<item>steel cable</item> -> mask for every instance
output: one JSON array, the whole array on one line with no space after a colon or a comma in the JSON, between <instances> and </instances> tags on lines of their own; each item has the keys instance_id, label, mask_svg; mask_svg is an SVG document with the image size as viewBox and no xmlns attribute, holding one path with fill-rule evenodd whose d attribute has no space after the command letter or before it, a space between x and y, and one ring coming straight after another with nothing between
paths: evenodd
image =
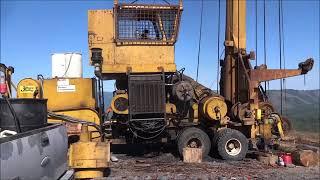
<instances>
[{"instance_id":1,"label":"steel cable","mask_svg":"<svg viewBox=\"0 0 320 180\"><path fill-rule=\"evenodd\" d=\"M258 0L255 0L255 41L256 57L255 64L257 67L258 63Z\"/></svg>"},{"instance_id":2,"label":"steel cable","mask_svg":"<svg viewBox=\"0 0 320 180\"><path fill-rule=\"evenodd\" d=\"M263 10L264 18L264 63L266 66L267 61L267 57L266 42L266 0L264 0L264 6L263 4L264 12ZM267 90L267 82L264 82L264 88L268 95L269 92ZM269 82L268 83L269 85Z\"/></svg>"},{"instance_id":3,"label":"steel cable","mask_svg":"<svg viewBox=\"0 0 320 180\"><path fill-rule=\"evenodd\" d=\"M279 35L279 44L280 48L279 53L279 59L280 71L282 68L282 40L281 23L281 0L279 0L278 3L278 23L279 33L278 31ZM281 77L280 82L280 112L282 116L283 112L283 86L282 88L283 83L282 80L283 80Z\"/></svg>"},{"instance_id":4,"label":"steel cable","mask_svg":"<svg viewBox=\"0 0 320 180\"><path fill-rule=\"evenodd\" d=\"M221 0L219 0L218 3L218 29L217 34L218 32L217 38L218 36L217 45L218 52L217 55L217 76L216 80L217 78L216 90L219 95L219 84L220 68L220 22L221 6Z\"/></svg>"},{"instance_id":5,"label":"steel cable","mask_svg":"<svg viewBox=\"0 0 320 180\"><path fill-rule=\"evenodd\" d=\"M202 29L203 13L203 0L201 0L201 9L200 24L200 29L199 36L198 47L198 51L197 66L196 77L196 81L198 81L199 69L200 59L201 47L202 33Z\"/></svg>"},{"instance_id":6,"label":"steel cable","mask_svg":"<svg viewBox=\"0 0 320 180\"><path fill-rule=\"evenodd\" d=\"M281 0L281 22L282 30L281 28L282 38L282 49L283 53L282 51L283 59L283 67L285 71L286 69L286 65L285 48L285 40L284 27L284 23L283 6L283 1ZM286 78L285 78L281 81L283 82L284 92L284 108L286 109L284 109L286 116L287 114L287 108L286 103L287 99L286 88Z\"/></svg>"}]
</instances>

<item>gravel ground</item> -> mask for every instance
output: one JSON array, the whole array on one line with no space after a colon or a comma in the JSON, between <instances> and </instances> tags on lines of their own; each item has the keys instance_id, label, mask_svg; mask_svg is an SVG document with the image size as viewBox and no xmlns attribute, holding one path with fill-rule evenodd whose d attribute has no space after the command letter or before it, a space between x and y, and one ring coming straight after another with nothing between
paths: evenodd
<instances>
[{"instance_id":1,"label":"gravel ground","mask_svg":"<svg viewBox=\"0 0 320 180\"><path fill-rule=\"evenodd\" d=\"M242 161L237 161L229 162L211 158L206 158L203 163L193 164L184 163L178 158L169 153L164 153L151 158L133 156L129 156L122 154L118 154L116 155L119 161L111 164L110 173L107 179L163 179L161 180L170 179L244 179L320 179L320 171L319 167L302 167L298 166L289 168L290 167L274 167L265 165L254 159L247 158Z\"/></svg>"},{"instance_id":2,"label":"gravel ground","mask_svg":"<svg viewBox=\"0 0 320 180\"><path fill-rule=\"evenodd\" d=\"M254 158L253 153L249 154L248 158L241 161L225 161L209 157L205 158L202 163L197 164L183 163L181 159L176 154L171 151L164 151L157 147L153 147L153 149L157 149L158 152L151 151L147 152L138 150L137 147L132 147L128 148L124 147L119 147L123 150L133 152L140 152L140 154L130 155L117 152L121 154L114 154L120 161L111 163L108 175L105 179L158 179L162 180L173 179L213 179L226 180L232 179L236 180L247 179L297 179L315 179L320 180L320 166L312 167L300 167L302 166L286 167L265 165ZM294 134L285 142L294 146L303 142L302 144L312 145L319 149L320 146L319 135L315 136L317 138L308 138L312 136L303 136Z\"/></svg>"}]
</instances>

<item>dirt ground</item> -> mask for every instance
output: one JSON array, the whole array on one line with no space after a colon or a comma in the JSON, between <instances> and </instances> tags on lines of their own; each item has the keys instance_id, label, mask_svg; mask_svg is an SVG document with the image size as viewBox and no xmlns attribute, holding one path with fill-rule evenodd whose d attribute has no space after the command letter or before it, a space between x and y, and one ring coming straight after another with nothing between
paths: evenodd
<instances>
[{"instance_id":1,"label":"dirt ground","mask_svg":"<svg viewBox=\"0 0 320 180\"><path fill-rule=\"evenodd\" d=\"M228 179L298 179L320 179L320 166L312 167L304 167L298 166L290 167L286 167L265 165L249 155L248 157L241 161L224 161L217 158L206 157L203 163L195 164L183 163L181 159L174 153L166 152L159 152L155 153L151 153L143 155L136 155L114 154L120 161L111 163L111 166L108 177L103 179L159 179L163 180L170 179L217 179L221 180ZM319 149L319 136L307 136L299 134L293 134L286 139L285 143L290 144L294 146L298 144L306 144Z\"/></svg>"}]
</instances>

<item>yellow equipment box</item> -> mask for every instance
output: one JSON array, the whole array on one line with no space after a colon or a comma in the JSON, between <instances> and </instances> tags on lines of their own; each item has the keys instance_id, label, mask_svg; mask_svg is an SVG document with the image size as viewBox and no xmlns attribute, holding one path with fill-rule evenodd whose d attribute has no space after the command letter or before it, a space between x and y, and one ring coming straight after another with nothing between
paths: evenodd
<instances>
[{"instance_id":1,"label":"yellow equipment box","mask_svg":"<svg viewBox=\"0 0 320 180\"><path fill-rule=\"evenodd\" d=\"M41 97L48 100L47 106L49 111L69 110L83 108L89 108L94 109L96 108L95 91L95 79L87 78L56 78L52 79L36 80L29 78L27 78L20 81L18 87L17 98L39 98Z\"/></svg>"}]
</instances>

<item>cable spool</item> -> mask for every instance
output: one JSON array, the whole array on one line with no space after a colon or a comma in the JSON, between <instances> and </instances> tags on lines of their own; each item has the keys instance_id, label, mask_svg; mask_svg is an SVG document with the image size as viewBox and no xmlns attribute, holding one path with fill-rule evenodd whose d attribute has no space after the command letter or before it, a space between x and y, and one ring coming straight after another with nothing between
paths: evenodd
<instances>
[{"instance_id":1,"label":"cable spool","mask_svg":"<svg viewBox=\"0 0 320 180\"><path fill-rule=\"evenodd\" d=\"M199 109L204 116L211 120L220 120L227 115L227 106L223 98L212 96L208 96L210 97L207 97L202 100L201 99L200 107Z\"/></svg>"},{"instance_id":2,"label":"cable spool","mask_svg":"<svg viewBox=\"0 0 320 180\"><path fill-rule=\"evenodd\" d=\"M172 94L179 100L185 102L190 101L194 96L194 91L193 87L190 82L185 81L181 81L175 84L174 85L172 90Z\"/></svg>"},{"instance_id":3,"label":"cable spool","mask_svg":"<svg viewBox=\"0 0 320 180\"><path fill-rule=\"evenodd\" d=\"M17 97L20 98L40 98L40 95L39 90L41 89L40 82L31 78L25 78L18 83L17 88Z\"/></svg>"},{"instance_id":4,"label":"cable spool","mask_svg":"<svg viewBox=\"0 0 320 180\"><path fill-rule=\"evenodd\" d=\"M128 114L129 110L128 112L128 94L118 94L114 96L111 102L111 108L115 113L120 114Z\"/></svg>"}]
</instances>

